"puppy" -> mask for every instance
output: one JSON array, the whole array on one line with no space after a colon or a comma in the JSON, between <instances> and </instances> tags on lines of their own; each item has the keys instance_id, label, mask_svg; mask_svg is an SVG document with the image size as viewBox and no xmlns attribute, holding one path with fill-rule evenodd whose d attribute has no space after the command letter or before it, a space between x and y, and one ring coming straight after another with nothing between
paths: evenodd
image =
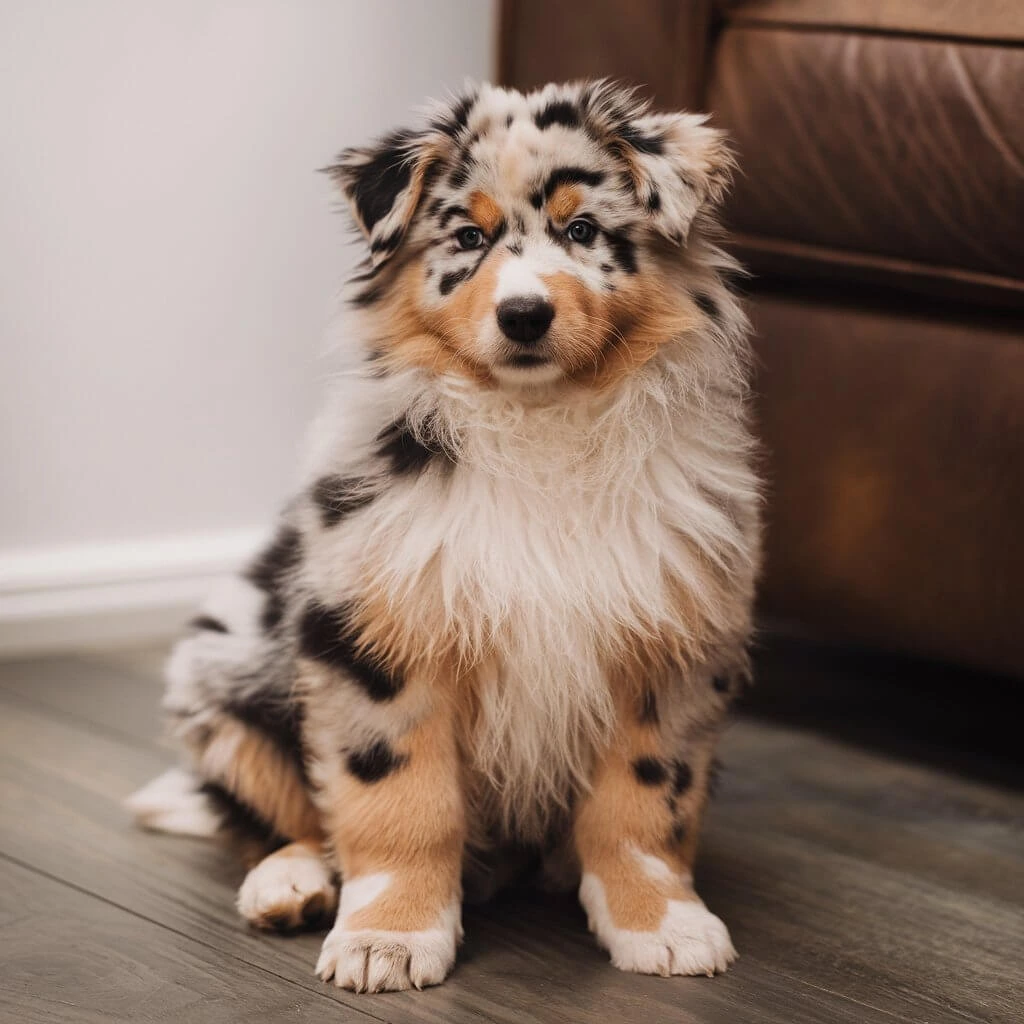
<instances>
[{"instance_id":1,"label":"puppy","mask_svg":"<svg viewBox=\"0 0 1024 1024\"><path fill-rule=\"evenodd\" d=\"M725 280L739 268L718 246L715 213L733 163L722 136L697 115L653 113L631 93L606 82L553 85L528 95L485 85L432 112L426 124L344 152L327 172L345 198L370 255L351 285L359 366L342 377L312 432L304 477L267 550L237 580L209 601L169 660L166 708L191 756L191 769L166 775L132 799L143 825L209 835L239 816L261 825L274 850L247 875L237 901L242 915L257 927L293 928L338 910L316 968L321 978L360 992L439 984L456 961L463 890L485 895L511 874L524 855L539 860L546 883L576 886L593 932L621 969L664 975L724 972L735 956L726 928L695 894L691 874L722 718L745 677L759 545L759 499L747 410L747 323Z\"/></svg>"}]
</instances>

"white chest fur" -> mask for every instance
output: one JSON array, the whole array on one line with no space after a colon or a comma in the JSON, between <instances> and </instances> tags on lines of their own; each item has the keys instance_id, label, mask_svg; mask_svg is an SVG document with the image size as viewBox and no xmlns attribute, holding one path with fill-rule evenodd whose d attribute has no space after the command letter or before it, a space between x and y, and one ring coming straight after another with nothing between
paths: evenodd
<instances>
[{"instance_id":1,"label":"white chest fur","mask_svg":"<svg viewBox=\"0 0 1024 1024\"><path fill-rule=\"evenodd\" d=\"M435 407L459 441L454 467L433 465L416 475L390 480L374 502L320 542L314 568L316 591L340 600L354 581L370 579L397 614L420 619L413 631L452 642L475 671L480 707L477 732L470 742L479 768L504 793L507 814L519 823L542 820L585 776L591 752L610 729L614 710L603 657L612 638L661 626L686 630L665 580L683 584L699 598L708 564L734 554L745 543L735 519L723 511L723 498L754 501L755 483L744 467L745 434L740 424L716 424L703 409L688 411L653 368L621 395L560 406L533 407L461 393L434 395Z\"/></svg>"}]
</instances>

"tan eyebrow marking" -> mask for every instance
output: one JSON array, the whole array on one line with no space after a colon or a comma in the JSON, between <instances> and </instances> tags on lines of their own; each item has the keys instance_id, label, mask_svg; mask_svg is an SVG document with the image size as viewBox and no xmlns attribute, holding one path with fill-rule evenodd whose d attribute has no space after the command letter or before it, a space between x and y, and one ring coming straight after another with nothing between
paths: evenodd
<instances>
[{"instance_id":1,"label":"tan eyebrow marking","mask_svg":"<svg viewBox=\"0 0 1024 1024\"><path fill-rule=\"evenodd\" d=\"M551 217L557 221L566 221L576 212L582 201L581 191L573 184L561 184L554 191L547 202L547 209Z\"/></svg>"},{"instance_id":2,"label":"tan eyebrow marking","mask_svg":"<svg viewBox=\"0 0 1024 1024\"><path fill-rule=\"evenodd\" d=\"M488 236L493 236L503 222L504 217L500 208L492 198L482 191L474 191L469 199L469 209L470 215L475 224L481 228Z\"/></svg>"}]
</instances>

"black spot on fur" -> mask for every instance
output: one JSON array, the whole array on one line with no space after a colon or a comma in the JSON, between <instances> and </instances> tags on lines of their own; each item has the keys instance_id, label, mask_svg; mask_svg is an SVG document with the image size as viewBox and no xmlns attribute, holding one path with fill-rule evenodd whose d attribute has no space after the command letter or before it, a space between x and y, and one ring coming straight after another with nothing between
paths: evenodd
<instances>
[{"instance_id":1,"label":"black spot on fur","mask_svg":"<svg viewBox=\"0 0 1024 1024\"><path fill-rule=\"evenodd\" d=\"M544 204L544 194L540 191L536 191L530 194L530 201L531 205L534 208L539 210Z\"/></svg>"},{"instance_id":2,"label":"black spot on fur","mask_svg":"<svg viewBox=\"0 0 1024 1024\"><path fill-rule=\"evenodd\" d=\"M465 186L469 180L471 169L472 160L467 157L464 161L458 164L452 171L448 179L448 183L451 188L461 188Z\"/></svg>"},{"instance_id":3,"label":"black spot on fur","mask_svg":"<svg viewBox=\"0 0 1024 1024\"><path fill-rule=\"evenodd\" d=\"M659 721L659 714L656 697L652 689L646 687L641 697L639 713L638 717L640 722L644 724L657 724Z\"/></svg>"},{"instance_id":4,"label":"black spot on fur","mask_svg":"<svg viewBox=\"0 0 1024 1024\"><path fill-rule=\"evenodd\" d=\"M383 702L393 699L401 689L404 681L398 674L391 673L382 661L364 649L352 625L352 610L347 604L332 609L312 601L304 610L299 625L300 651L304 657L317 661L333 669L349 673L374 702Z\"/></svg>"},{"instance_id":5,"label":"black spot on fur","mask_svg":"<svg viewBox=\"0 0 1024 1024\"><path fill-rule=\"evenodd\" d=\"M404 235L404 228L399 228L384 236L373 239L370 246L371 252L375 253L388 251L389 252L397 248L401 241Z\"/></svg>"},{"instance_id":6,"label":"black spot on fur","mask_svg":"<svg viewBox=\"0 0 1024 1024\"><path fill-rule=\"evenodd\" d=\"M274 847L283 845L283 837L277 836L273 828L247 805L243 803L229 790L214 782L205 782L198 791L203 794L212 808L222 819L221 831L227 834L237 841L247 843L256 843L267 846L267 852Z\"/></svg>"},{"instance_id":7,"label":"black spot on fur","mask_svg":"<svg viewBox=\"0 0 1024 1024\"><path fill-rule=\"evenodd\" d=\"M523 255L523 245L519 242L512 242L507 246L509 254L518 257Z\"/></svg>"},{"instance_id":8,"label":"black spot on fur","mask_svg":"<svg viewBox=\"0 0 1024 1024\"><path fill-rule=\"evenodd\" d=\"M661 761L652 757L639 757L632 762L632 767L635 775L639 782L648 786L657 786L665 782L668 776L667 770Z\"/></svg>"},{"instance_id":9,"label":"black spot on fur","mask_svg":"<svg viewBox=\"0 0 1024 1024\"><path fill-rule=\"evenodd\" d=\"M664 150L664 138L657 134L645 134L633 125L628 124L619 129L619 137L637 151L649 154L661 154Z\"/></svg>"},{"instance_id":10,"label":"black spot on fur","mask_svg":"<svg viewBox=\"0 0 1024 1024\"><path fill-rule=\"evenodd\" d=\"M468 210L464 207L460 205L451 205L445 208L439 219L439 225L442 229L448 224L451 219L457 216L468 217Z\"/></svg>"},{"instance_id":11,"label":"black spot on fur","mask_svg":"<svg viewBox=\"0 0 1024 1024\"><path fill-rule=\"evenodd\" d=\"M636 258L636 246L626 235L618 233L609 233L607 237L612 250L613 258L617 266L626 273L633 274L637 273L638 269Z\"/></svg>"},{"instance_id":12,"label":"black spot on fur","mask_svg":"<svg viewBox=\"0 0 1024 1024\"><path fill-rule=\"evenodd\" d=\"M458 136L467 125L468 116L477 99L475 95L471 94L461 98L448 113L435 119L430 125L435 129L454 138Z\"/></svg>"},{"instance_id":13,"label":"black spot on fur","mask_svg":"<svg viewBox=\"0 0 1024 1024\"><path fill-rule=\"evenodd\" d=\"M398 195L408 186L411 179L412 167L408 158L409 144L415 137L415 133L408 131L399 131L386 136L376 148L370 160L348 172L351 177L351 195L360 218L368 231L378 222L386 216L393 206Z\"/></svg>"},{"instance_id":14,"label":"black spot on fur","mask_svg":"<svg viewBox=\"0 0 1024 1024\"><path fill-rule=\"evenodd\" d=\"M365 483L358 478L329 475L319 479L313 487L312 496L321 513L321 520L324 527L329 528L334 526L347 516L370 503L373 499L374 495L366 489Z\"/></svg>"},{"instance_id":15,"label":"black spot on fur","mask_svg":"<svg viewBox=\"0 0 1024 1024\"><path fill-rule=\"evenodd\" d=\"M295 528L285 525L280 527L269 547L262 552L246 572L246 577L267 595L261 621L264 631L271 631L279 625L284 613L284 588L290 575L301 559L301 536Z\"/></svg>"},{"instance_id":16,"label":"black spot on fur","mask_svg":"<svg viewBox=\"0 0 1024 1024\"><path fill-rule=\"evenodd\" d=\"M715 691L719 693L726 694L730 693L730 681L728 677L723 675L713 677L712 685Z\"/></svg>"},{"instance_id":17,"label":"black spot on fur","mask_svg":"<svg viewBox=\"0 0 1024 1024\"><path fill-rule=\"evenodd\" d=\"M467 278L471 272L471 268L464 268L460 270L449 272L442 276L439 286L439 291L442 296L446 296L452 292L456 286Z\"/></svg>"},{"instance_id":18,"label":"black spot on fur","mask_svg":"<svg viewBox=\"0 0 1024 1024\"><path fill-rule=\"evenodd\" d=\"M349 753L346 760L348 771L362 782L369 784L378 782L405 764L408 759L403 755L397 755L384 740L378 740L363 750Z\"/></svg>"},{"instance_id":19,"label":"black spot on fur","mask_svg":"<svg viewBox=\"0 0 1024 1024\"><path fill-rule=\"evenodd\" d=\"M542 130L556 124L571 128L579 127L580 123L580 113L570 101L552 101L533 118L537 127Z\"/></svg>"},{"instance_id":20,"label":"black spot on fur","mask_svg":"<svg viewBox=\"0 0 1024 1024\"><path fill-rule=\"evenodd\" d=\"M421 195L425 196L442 173L442 165L440 160L436 159L432 159L423 170L421 182Z\"/></svg>"},{"instance_id":21,"label":"black spot on fur","mask_svg":"<svg viewBox=\"0 0 1024 1024\"><path fill-rule=\"evenodd\" d=\"M694 299L700 310L707 316L717 322L721 316L719 307L716 301L709 295L702 292L694 294Z\"/></svg>"},{"instance_id":22,"label":"black spot on fur","mask_svg":"<svg viewBox=\"0 0 1024 1024\"><path fill-rule=\"evenodd\" d=\"M571 166L557 169L550 174L543 188L542 201L546 201L561 184L583 184L591 186L596 186L602 183L606 177L602 172Z\"/></svg>"},{"instance_id":23,"label":"black spot on fur","mask_svg":"<svg viewBox=\"0 0 1024 1024\"><path fill-rule=\"evenodd\" d=\"M688 790L692 783L692 771L687 763L676 759L673 763L673 771L672 790L674 794L678 795Z\"/></svg>"},{"instance_id":24,"label":"black spot on fur","mask_svg":"<svg viewBox=\"0 0 1024 1024\"><path fill-rule=\"evenodd\" d=\"M682 843L686 836L687 830L685 823L680 821L674 824L671 835L672 841L677 845Z\"/></svg>"},{"instance_id":25,"label":"black spot on fur","mask_svg":"<svg viewBox=\"0 0 1024 1024\"><path fill-rule=\"evenodd\" d=\"M380 275L384 265L371 265L368 260L360 264L360 273L352 276L349 283L361 283L376 280Z\"/></svg>"},{"instance_id":26,"label":"black spot on fur","mask_svg":"<svg viewBox=\"0 0 1024 1024\"><path fill-rule=\"evenodd\" d=\"M514 121L514 114L508 114L506 118L506 128L511 128Z\"/></svg>"},{"instance_id":27,"label":"black spot on fur","mask_svg":"<svg viewBox=\"0 0 1024 1024\"><path fill-rule=\"evenodd\" d=\"M350 303L358 308L365 308L377 302L384 293L383 285L375 284L352 296Z\"/></svg>"},{"instance_id":28,"label":"black spot on fur","mask_svg":"<svg viewBox=\"0 0 1024 1024\"><path fill-rule=\"evenodd\" d=\"M269 737L281 751L293 760L302 775L305 771L302 735L303 712L302 705L292 697L289 689L268 687L261 687L225 702L223 710L245 724Z\"/></svg>"},{"instance_id":29,"label":"black spot on fur","mask_svg":"<svg viewBox=\"0 0 1024 1024\"><path fill-rule=\"evenodd\" d=\"M600 269L605 273L610 273L614 271L614 266L610 264L604 263L600 265Z\"/></svg>"},{"instance_id":30,"label":"black spot on fur","mask_svg":"<svg viewBox=\"0 0 1024 1024\"><path fill-rule=\"evenodd\" d=\"M646 201L645 205L648 212L652 214L657 212L661 206L661 199L660 194L657 189L652 189Z\"/></svg>"},{"instance_id":31,"label":"black spot on fur","mask_svg":"<svg viewBox=\"0 0 1024 1024\"><path fill-rule=\"evenodd\" d=\"M265 591L273 590L279 585L283 577L298 565L301 555L301 537L298 531L292 527L285 525L279 529L272 542L258 557L250 567L246 575L253 584Z\"/></svg>"},{"instance_id":32,"label":"black spot on fur","mask_svg":"<svg viewBox=\"0 0 1024 1024\"><path fill-rule=\"evenodd\" d=\"M190 627L197 630L221 633L225 634L229 632L227 626L220 620L212 616L203 614L196 617L191 620L189 624Z\"/></svg>"},{"instance_id":33,"label":"black spot on fur","mask_svg":"<svg viewBox=\"0 0 1024 1024\"><path fill-rule=\"evenodd\" d=\"M419 473L436 461L447 468L454 466L454 461L432 429L431 421L424 422L419 435L414 434L406 418L402 416L379 433L376 439L379 445L378 454L389 461L392 473L402 475Z\"/></svg>"}]
</instances>

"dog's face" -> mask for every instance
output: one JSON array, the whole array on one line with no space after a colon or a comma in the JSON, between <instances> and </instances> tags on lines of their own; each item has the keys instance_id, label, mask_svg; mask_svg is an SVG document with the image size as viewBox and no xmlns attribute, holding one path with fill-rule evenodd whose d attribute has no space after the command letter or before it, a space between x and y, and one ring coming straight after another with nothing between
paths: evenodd
<instances>
[{"instance_id":1,"label":"dog's face","mask_svg":"<svg viewBox=\"0 0 1024 1024\"><path fill-rule=\"evenodd\" d=\"M666 279L701 210L719 200L731 163L721 135L692 114L652 114L628 92L602 82L549 87L529 95L487 86L436 112L426 130L396 132L371 148L347 150L329 171L339 181L370 247L370 268L356 279L355 303L379 316L375 341L383 358L507 386L537 386L567 379L597 385L644 363L664 340L686 329L692 309Z\"/></svg>"}]
</instances>

